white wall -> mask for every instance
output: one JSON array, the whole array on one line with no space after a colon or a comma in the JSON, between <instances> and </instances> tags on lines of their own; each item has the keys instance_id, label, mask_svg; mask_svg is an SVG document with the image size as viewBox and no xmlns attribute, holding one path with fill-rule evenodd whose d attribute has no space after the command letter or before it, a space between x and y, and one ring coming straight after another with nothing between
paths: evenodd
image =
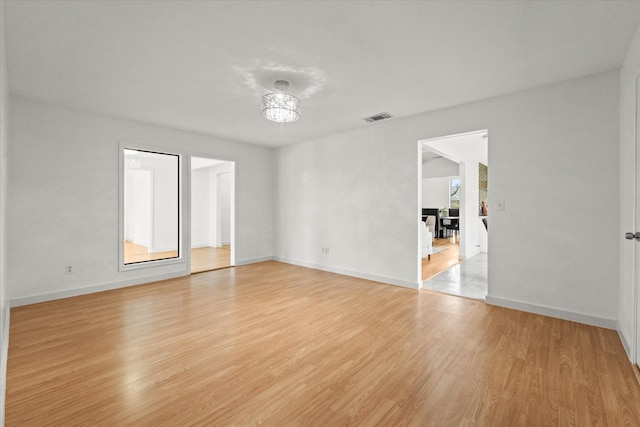
<instances>
[{"instance_id":1,"label":"white wall","mask_svg":"<svg viewBox=\"0 0 640 427\"><path fill-rule=\"evenodd\" d=\"M106 289L154 280L158 278L186 274L188 268L186 258L181 263L122 272L118 272L118 141L187 151L191 154L236 161L236 253L236 265L271 258L273 251L272 208L273 198L273 153L271 149L84 112L40 103L16 97L12 99L10 112L11 130L9 150L11 157L7 205L7 244L13 249L8 253L7 284L8 296L19 304L94 290ZM256 224L255 211L260 211L265 219L263 223ZM66 275L63 267L68 264L74 265L74 273ZM185 205L184 214L187 219L191 210Z\"/></svg>"},{"instance_id":2,"label":"white wall","mask_svg":"<svg viewBox=\"0 0 640 427\"><path fill-rule=\"evenodd\" d=\"M457 170L456 172L456 176L452 176L444 177L423 179L422 188L422 208L436 208L440 209L445 207L449 208L449 197L450 189L449 187L451 179L457 178Z\"/></svg>"},{"instance_id":3,"label":"white wall","mask_svg":"<svg viewBox=\"0 0 640 427\"><path fill-rule=\"evenodd\" d=\"M231 198L230 188L231 184L231 179L230 172L226 172L217 174L217 196L219 220L218 222L219 228L219 237L221 245L225 245L230 244L231 240L230 232L231 226L230 208Z\"/></svg>"},{"instance_id":4,"label":"white wall","mask_svg":"<svg viewBox=\"0 0 640 427\"><path fill-rule=\"evenodd\" d=\"M192 197L191 201L192 211L192 235L191 248L211 246L216 247L230 243L231 226L230 222L232 190L231 186L232 162L225 162L211 167L197 169L192 171ZM221 177L225 181L222 185L218 182ZM225 210L225 215L221 215L221 210Z\"/></svg>"},{"instance_id":5,"label":"white wall","mask_svg":"<svg viewBox=\"0 0 640 427\"><path fill-rule=\"evenodd\" d=\"M620 102L619 106L620 116L620 154L619 158L620 180L619 184L620 222L616 234L620 256L619 272L620 276L619 319L618 329L626 349L632 360L639 360L632 350L634 341L634 302L637 297L633 281L634 251L640 250L636 244L622 238L625 232L636 230L640 224L635 224L634 213L635 208L633 195L637 190L635 170L636 130L636 102L635 98L636 90L636 78L640 72L640 26L628 50L626 58L620 71Z\"/></svg>"},{"instance_id":6,"label":"white wall","mask_svg":"<svg viewBox=\"0 0 640 427\"><path fill-rule=\"evenodd\" d=\"M8 329L9 310L7 306L6 277L7 258L6 229L6 205L7 183L7 153L9 130L8 118L9 102L6 56L4 14L4 2L0 2L0 425L4 425L4 419L6 372L8 350L9 328Z\"/></svg>"},{"instance_id":7,"label":"white wall","mask_svg":"<svg viewBox=\"0 0 640 427\"><path fill-rule=\"evenodd\" d=\"M491 211L491 238L489 242L489 301L612 327L618 314L618 237L611 231L618 229L618 127L618 72L606 73L408 118L375 123L363 129L278 148L276 253L279 259L329 270L377 278L386 282L417 287L419 280L418 228L418 140L485 129L492 135L489 150L491 177L490 208L498 198L506 201L505 212ZM609 214L604 227L602 216L593 214L595 206ZM330 247L330 254L321 254L321 247Z\"/></svg>"},{"instance_id":8,"label":"white wall","mask_svg":"<svg viewBox=\"0 0 640 427\"><path fill-rule=\"evenodd\" d=\"M441 158L433 158L424 162L423 163L423 178L432 178L454 176L458 176L459 172L459 164L443 157Z\"/></svg>"},{"instance_id":9,"label":"white wall","mask_svg":"<svg viewBox=\"0 0 640 427\"><path fill-rule=\"evenodd\" d=\"M459 227L461 238L459 246L459 259L467 259L477 255L480 251L480 232L479 227L481 224L478 220L479 180L479 165L476 159L471 158L467 161L461 161L460 166L461 175L460 176L461 185L460 192L460 216Z\"/></svg>"},{"instance_id":10,"label":"white wall","mask_svg":"<svg viewBox=\"0 0 640 427\"><path fill-rule=\"evenodd\" d=\"M203 168L191 171L191 247L194 248L210 246L209 238L210 236L210 214L209 207L210 201L209 178L209 168Z\"/></svg>"},{"instance_id":11,"label":"white wall","mask_svg":"<svg viewBox=\"0 0 640 427\"><path fill-rule=\"evenodd\" d=\"M124 214L125 218L124 223L124 240L146 247L148 251L151 246L152 209L151 205L153 190L152 191L153 174L153 170L131 169L125 168L124 191Z\"/></svg>"},{"instance_id":12,"label":"white wall","mask_svg":"<svg viewBox=\"0 0 640 427\"><path fill-rule=\"evenodd\" d=\"M179 201L178 176L179 170L177 158L171 155L156 155L150 156L141 156L141 168L152 170L152 191L151 195L152 203L152 237L149 251L153 253L178 250L179 234L178 226L179 220Z\"/></svg>"}]
</instances>

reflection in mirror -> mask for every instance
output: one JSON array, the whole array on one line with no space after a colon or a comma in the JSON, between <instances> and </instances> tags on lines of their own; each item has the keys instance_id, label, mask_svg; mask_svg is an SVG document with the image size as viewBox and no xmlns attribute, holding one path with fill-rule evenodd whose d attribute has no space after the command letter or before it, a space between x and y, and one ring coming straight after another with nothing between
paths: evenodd
<instances>
[{"instance_id":1,"label":"reflection in mirror","mask_svg":"<svg viewBox=\"0 0 640 427\"><path fill-rule=\"evenodd\" d=\"M179 258L179 155L160 153L126 148L124 154L124 264L131 264L157 260Z\"/></svg>"}]
</instances>

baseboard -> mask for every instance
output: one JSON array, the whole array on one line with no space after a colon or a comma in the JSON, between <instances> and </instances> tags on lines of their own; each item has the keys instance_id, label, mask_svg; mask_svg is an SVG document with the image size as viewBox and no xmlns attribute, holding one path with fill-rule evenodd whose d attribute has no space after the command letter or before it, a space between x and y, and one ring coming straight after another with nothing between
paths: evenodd
<instances>
[{"instance_id":1,"label":"baseboard","mask_svg":"<svg viewBox=\"0 0 640 427\"><path fill-rule=\"evenodd\" d=\"M214 246L210 246L208 243L205 243L201 244L193 244L191 245L191 249L195 249L208 247L212 247Z\"/></svg>"},{"instance_id":2,"label":"baseboard","mask_svg":"<svg viewBox=\"0 0 640 427\"><path fill-rule=\"evenodd\" d=\"M14 298L10 300L10 307L15 307L32 304L50 301L65 298L83 295L122 288L137 285L169 279L189 275L183 271L175 272L120 281L100 284L42 294L24 297Z\"/></svg>"},{"instance_id":3,"label":"baseboard","mask_svg":"<svg viewBox=\"0 0 640 427\"><path fill-rule=\"evenodd\" d=\"M635 363L634 359L631 345L631 341L627 332L619 321L617 324L617 331L625 351L631 363Z\"/></svg>"},{"instance_id":4,"label":"baseboard","mask_svg":"<svg viewBox=\"0 0 640 427\"><path fill-rule=\"evenodd\" d=\"M0 350L0 419L0 427L3 427L5 423L5 412L6 390L6 377L7 369L8 351L9 341L10 307L6 306L5 309L5 316L3 329L0 333L2 333L2 347Z\"/></svg>"},{"instance_id":5,"label":"baseboard","mask_svg":"<svg viewBox=\"0 0 640 427\"><path fill-rule=\"evenodd\" d=\"M462 260L466 260L470 259L475 256L479 254L480 254L480 250L476 248L476 250L472 251L471 254L465 257L466 256L459 256L459 259Z\"/></svg>"},{"instance_id":6,"label":"baseboard","mask_svg":"<svg viewBox=\"0 0 640 427\"><path fill-rule=\"evenodd\" d=\"M163 248L149 248L148 251L150 253L155 253L170 252L178 250L176 247L167 247Z\"/></svg>"},{"instance_id":7,"label":"baseboard","mask_svg":"<svg viewBox=\"0 0 640 427\"><path fill-rule=\"evenodd\" d=\"M637 364L632 364L632 369L634 373L634 375L638 383L640 384L640 370Z\"/></svg>"},{"instance_id":8,"label":"baseboard","mask_svg":"<svg viewBox=\"0 0 640 427\"><path fill-rule=\"evenodd\" d=\"M338 268L312 263L301 261L280 257L273 257L274 260L285 263L314 269L363 279L408 288L417 290L421 284L420 282L412 282L364 273Z\"/></svg>"},{"instance_id":9,"label":"baseboard","mask_svg":"<svg viewBox=\"0 0 640 427\"><path fill-rule=\"evenodd\" d=\"M599 317L546 306L537 305L514 300L500 298L487 295L484 301L490 305L498 306L551 317L585 324L609 329L616 330L618 325L616 320Z\"/></svg>"},{"instance_id":10,"label":"baseboard","mask_svg":"<svg viewBox=\"0 0 640 427\"><path fill-rule=\"evenodd\" d=\"M274 258L269 256L264 257L252 258L250 259L236 260L235 264L236 266L252 264L256 263L269 261L274 260Z\"/></svg>"}]
</instances>

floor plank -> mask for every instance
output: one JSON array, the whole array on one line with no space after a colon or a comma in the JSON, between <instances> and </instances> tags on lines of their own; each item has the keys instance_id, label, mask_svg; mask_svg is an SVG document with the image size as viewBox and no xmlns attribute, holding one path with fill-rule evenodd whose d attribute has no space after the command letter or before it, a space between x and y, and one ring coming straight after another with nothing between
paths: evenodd
<instances>
[{"instance_id":1,"label":"floor plank","mask_svg":"<svg viewBox=\"0 0 640 427\"><path fill-rule=\"evenodd\" d=\"M191 251L191 273L197 273L228 267L231 265L230 258L230 246L224 246L221 248L212 247L192 248Z\"/></svg>"},{"instance_id":2,"label":"floor plank","mask_svg":"<svg viewBox=\"0 0 640 427\"><path fill-rule=\"evenodd\" d=\"M432 255L430 259L426 258L422 258L422 281L426 280L459 263L459 244L456 237L445 239L434 239L433 246L435 248L446 248L446 250Z\"/></svg>"},{"instance_id":3,"label":"floor plank","mask_svg":"<svg viewBox=\"0 0 640 427\"><path fill-rule=\"evenodd\" d=\"M275 262L267 262L192 275L187 277L11 309L6 405L6 426L85 425L89 426L230 425L308 426L313 425L478 426L640 425L640 387L615 331L486 305L482 302L426 291L417 291Z\"/></svg>"}]
</instances>

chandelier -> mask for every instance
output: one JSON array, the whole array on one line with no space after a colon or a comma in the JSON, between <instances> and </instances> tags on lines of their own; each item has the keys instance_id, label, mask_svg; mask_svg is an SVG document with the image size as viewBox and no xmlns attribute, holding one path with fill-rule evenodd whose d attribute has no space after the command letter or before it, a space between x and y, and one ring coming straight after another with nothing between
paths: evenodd
<instances>
[{"instance_id":1,"label":"chandelier","mask_svg":"<svg viewBox=\"0 0 640 427\"><path fill-rule=\"evenodd\" d=\"M269 93L263 96L262 101L262 116L270 121L279 122L293 122L299 119L300 113L300 99L285 92L289 86L289 82L282 80L278 80L274 83L275 93Z\"/></svg>"}]
</instances>

